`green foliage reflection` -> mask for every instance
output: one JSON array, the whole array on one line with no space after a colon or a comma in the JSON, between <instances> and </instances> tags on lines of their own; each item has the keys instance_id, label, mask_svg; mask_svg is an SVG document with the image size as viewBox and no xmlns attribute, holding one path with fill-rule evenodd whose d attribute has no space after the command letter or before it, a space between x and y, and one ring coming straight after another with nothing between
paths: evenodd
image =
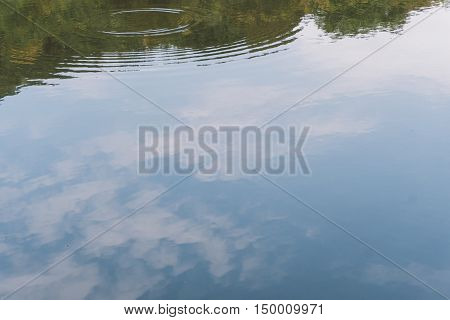
<instances>
[{"instance_id":1,"label":"green foliage reflection","mask_svg":"<svg viewBox=\"0 0 450 320\"><path fill-rule=\"evenodd\" d=\"M382 29L396 30L404 24L411 11L430 6L436 3L428 0L230 0L24 0L9 1L20 12L89 58L86 60L51 36L0 3L0 97L14 93L22 86L38 79L72 76L74 72L96 71L106 57L118 64L134 64L137 69L142 62L150 63L160 60L170 63L189 61L204 61L231 58L240 55L255 55L259 52L275 51L281 46L294 39L296 28L305 16L314 18L320 28L336 37L351 36ZM153 11L142 11L146 8L163 8Z\"/></svg>"}]
</instances>

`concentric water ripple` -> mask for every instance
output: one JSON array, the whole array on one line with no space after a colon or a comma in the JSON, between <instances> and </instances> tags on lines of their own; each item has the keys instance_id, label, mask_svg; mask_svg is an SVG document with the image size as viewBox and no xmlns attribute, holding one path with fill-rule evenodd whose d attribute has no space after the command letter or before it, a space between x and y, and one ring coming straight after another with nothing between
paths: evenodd
<instances>
[{"instance_id":1,"label":"concentric water ripple","mask_svg":"<svg viewBox=\"0 0 450 320\"><path fill-rule=\"evenodd\" d=\"M150 2L140 1L125 1L114 5L106 1L104 3L108 10L98 8L89 13L88 21L82 22L83 28L77 28L74 34L83 47L83 55L73 54L58 61L54 71L60 74L106 70L111 71L132 71L155 66L171 65L183 63L194 63L198 65L207 65L228 62L238 59L258 57L286 49L286 45L295 39L295 34L299 31L297 27L303 16L303 11L286 10L286 5L273 1L266 2L267 10L256 10L251 6L246 6L246 0L231 7L214 5L196 1L185 1L149 1L157 6L148 6ZM42 54L43 59L48 58Z\"/></svg>"},{"instance_id":2,"label":"concentric water ripple","mask_svg":"<svg viewBox=\"0 0 450 320\"><path fill-rule=\"evenodd\" d=\"M184 24L171 27L160 27L147 29L143 30L129 31L104 31L102 33L117 36L159 36L172 34L186 31L190 24ZM145 9L126 10L118 11L111 14L116 17L124 16L128 16L129 18L124 20L126 26L132 25L133 16L140 14L165 14L178 15L183 13L183 10L178 9L162 8L143 8ZM148 20L152 20L152 15L147 17Z\"/></svg>"},{"instance_id":3,"label":"concentric water ripple","mask_svg":"<svg viewBox=\"0 0 450 320\"><path fill-rule=\"evenodd\" d=\"M157 65L166 65L184 63L195 63L199 65L205 65L230 61L240 58L250 58L279 51L284 46L295 39L296 28L302 16L294 17L287 23L272 23L280 20L275 16L265 22L261 19L256 20L248 19L240 12L218 12L206 7L196 7L184 6L175 8L166 8L158 7L117 10L110 12L110 30L104 30L96 31L103 36L98 41L118 44L115 51L105 51L100 54L90 54L83 57L75 56L72 62L66 62L58 67L59 71L86 72L94 69L121 70L136 70ZM118 50L122 46L133 50Z\"/></svg>"}]
</instances>

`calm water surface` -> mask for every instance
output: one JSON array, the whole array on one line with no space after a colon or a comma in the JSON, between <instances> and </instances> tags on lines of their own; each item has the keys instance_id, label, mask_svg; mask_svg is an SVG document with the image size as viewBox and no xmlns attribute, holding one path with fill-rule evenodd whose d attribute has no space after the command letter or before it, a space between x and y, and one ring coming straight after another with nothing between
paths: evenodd
<instances>
[{"instance_id":1,"label":"calm water surface","mask_svg":"<svg viewBox=\"0 0 450 320\"><path fill-rule=\"evenodd\" d=\"M5 296L179 180L181 176L144 176L136 174L137 125L178 125L176 121L124 85L148 97L189 125L261 125L400 33L404 35L273 123L277 125L311 126L311 133L304 150L312 175L273 176L274 181L332 219L444 295L450 295L450 67L450 10L444 8L410 31L404 32L443 4L426 0L371 1L237 0L120 0L8 0L7 5L0 3L0 295ZM258 176L218 175L210 178L194 176L147 207L13 294L10 298L81 299L191 298L238 299L441 299L439 295ZM121 83L103 71L110 71Z\"/></svg>"}]
</instances>

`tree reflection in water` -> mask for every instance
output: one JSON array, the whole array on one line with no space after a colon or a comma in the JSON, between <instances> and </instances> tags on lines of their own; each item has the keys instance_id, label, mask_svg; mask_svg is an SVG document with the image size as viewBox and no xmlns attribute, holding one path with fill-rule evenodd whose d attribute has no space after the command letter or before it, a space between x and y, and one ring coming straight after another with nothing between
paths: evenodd
<instances>
[{"instance_id":1,"label":"tree reflection in water","mask_svg":"<svg viewBox=\"0 0 450 320\"><path fill-rule=\"evenodd\" d=\"M147 1L141 0L18 0L11 4L21 13L55 36L51 36L5 6L0 5L0 98L17 92L21 86L38 83L44 79L74 77L76 73L118 69L135 70L151 65L193 62L200 65L233 60L239 57L247 58L276 52L295 39L300 21L306 17L313 19L322 30L336 37L352 36L377 30L397 30L405 23L411 11L432 6L435 2L428 0L375 0L371 1L293 0L175 0L170 2L158 0ZM63 39L71 48L65 46L57 39Z\"/></svg>"}]
</instances>

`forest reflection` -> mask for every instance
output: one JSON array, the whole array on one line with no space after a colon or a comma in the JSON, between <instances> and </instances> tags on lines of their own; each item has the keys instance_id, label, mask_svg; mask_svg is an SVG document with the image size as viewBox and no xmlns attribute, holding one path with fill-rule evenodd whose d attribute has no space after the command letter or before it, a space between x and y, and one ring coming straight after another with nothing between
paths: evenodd
<instances>
[{"instance_id":1,"label":"forest reflection","mask_svg":"<svg viewBox=\"0 0 450 320\"><path fill-rule=\"evenodd\" d=\"M71 77L80 72L93 72L103 70L139 70L147 66L193 62L197 65L205 65L233 60L239 58L251 58L285 49L287 44L295 40L302 19L313 19L323 31L335 37L353 36L379 30L397 31L406 21L410 12L435 5L435 1L425 0L282 0L173 0L169 1L155 0L19 0L10 3L17 11L41 27L35 25L3 4L0 4L0 98L17 93L21 86L38 83L45 79Z\"/></svg>"}]
</instances>

